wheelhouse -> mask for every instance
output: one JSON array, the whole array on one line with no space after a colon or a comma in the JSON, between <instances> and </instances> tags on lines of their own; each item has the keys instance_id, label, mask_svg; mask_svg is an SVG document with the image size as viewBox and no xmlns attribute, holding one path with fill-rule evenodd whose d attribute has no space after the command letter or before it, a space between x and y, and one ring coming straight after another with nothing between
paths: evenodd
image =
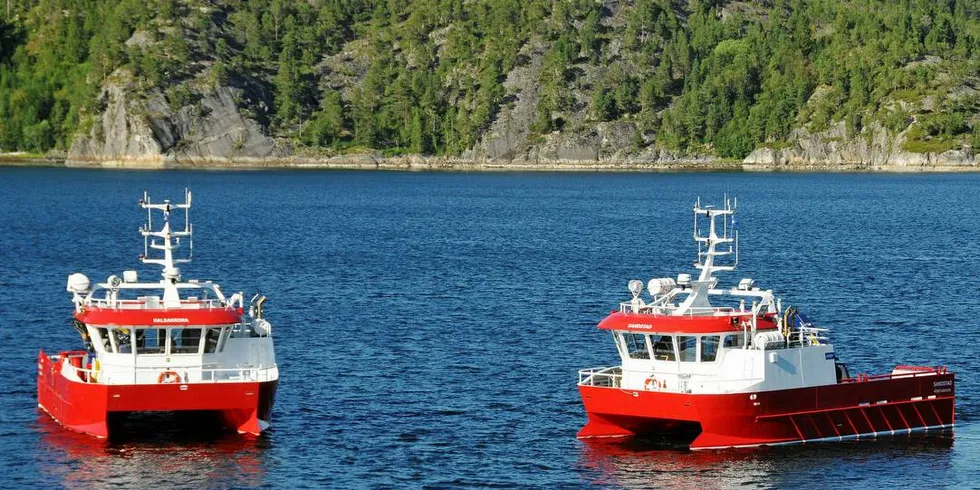
<instances>
[{"instance_id":1,"label":"wheelhouse","mask_svg":"<svg viewBox=\"0 0 980 490\"><path fill-rule=\"evenodd\" d=\"M227 339L238 325L212 326L191 325L178 327L89 325L92 344L97 353L111 354L158 355L168 356L173 355L199 355L220 353Z\"/></svg>"},{"instance_id":2,"label":"wheelhouse","mask_svg":"<svg viewBox=\"0 0 980 490\"><path fill-rule=\"evenodd\" d=\"M725 350L740 349L745 345L745 335L740 333L693 334L673 333L644 333L628 331L613 331L613 338L620 356L625 363L631 360L640 361L650 361L656 363L717 363L723 358Z\"/></svg>"}]
</instances>

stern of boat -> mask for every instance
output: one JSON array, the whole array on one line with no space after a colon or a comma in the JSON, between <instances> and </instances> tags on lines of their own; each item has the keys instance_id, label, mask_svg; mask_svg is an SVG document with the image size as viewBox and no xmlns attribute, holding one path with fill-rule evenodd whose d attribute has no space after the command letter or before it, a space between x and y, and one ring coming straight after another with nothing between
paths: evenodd
<instances>
[{"instance_id":1,"label":"stern of boat","mask_svg":"<svg viewBox=\"0 0 980 490\"><path fill-rule=\"evenodd\" d=\"M91 378L92 370L83 363L89 355L84 351L63 352L54 356L49 356L41 350L38 357L38 367L37 388L38 406L65 427L100 438L107 438L109 434L107 422L107 386L99 384Z\"/></svg>"}]
</instances>

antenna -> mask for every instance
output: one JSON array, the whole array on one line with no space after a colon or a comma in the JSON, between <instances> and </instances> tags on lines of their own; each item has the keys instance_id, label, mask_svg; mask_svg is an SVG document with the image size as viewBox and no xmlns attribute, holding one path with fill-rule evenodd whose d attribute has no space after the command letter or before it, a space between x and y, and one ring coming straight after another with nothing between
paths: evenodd
<instances>
[{"instance_id":1,"label":"antenna","mask_svg":"<svg viewBox=\"0 0 980 490\"><path fill-rule=\"evenodd\" d=\"M698 259L693 266L702 271L696 281L690 281L690 295L674 310L673 315L682 315L697 311L705 311L711 308L708 298L710 289L718 282L713 273L719 271L733 271L738 264L738 234L733 222L729 227L728 216L734 218L735 208L726 193L723 199L723 207L719 208L709 205L702 205L699 197L693 208L694 219L693 237L698 246ZM699 216L705 216L708 220L707 231L703 226L699 226ZM717 258L721 258L728 263L715 264ZM721 224L717 223L720 216Z\"/></svg>"},{"instance_id":2,"label":"antenna","mask_svg":"<svg viewBox=\"0 0 980 490\"><path fill-rule=\"evenodd\" d=\"M734 224L734 216L736 209L730 198L726 195L723 201L723 208L716 208L710 205L702 206L699 198L694 208L694 224L693 236L698 245L698 259L694 266L702 271L700 280L706 280L712 277L713 271L732 271L738 264L738 234ZM709 224L706 231L698 226L698 215L702 215L708 218ZM716 265L715 260L719 257L730 257L729 262ZM717 218L721 218L720 227ZM732 216L729 224L728 216Z\"/></svg>"},{"instance_id":3,"label":"antenna","mask_svg":"<svg viewBox=\"0 0 980 490\"><path fill-rule=\"evenodd\" d=\"M138 230L144 238L144 254L139 258L143 264L155 264L163 266L164 300L164 306L179 306L180 301L176 286L180 278L180 271L174 264L187 263L191 262L193 251L193 235L189 215L192 199L190 190L185 188L185 198L183 204L174 204L165 199L162 203L152 203L146 191L139 203L142 208L147 210L147 224ZM182 210L184 215L184 229L175 231L171 227L171 213ZM188 252L186 256L178 258L174 258L174 250L181 247L180 239L184 237L188 238ZM162 212L164 223L160 230L154 231L152 218L154 210ZM163 257L150 257L150 249L162 251Z\"/></svg>"}]
</instances>

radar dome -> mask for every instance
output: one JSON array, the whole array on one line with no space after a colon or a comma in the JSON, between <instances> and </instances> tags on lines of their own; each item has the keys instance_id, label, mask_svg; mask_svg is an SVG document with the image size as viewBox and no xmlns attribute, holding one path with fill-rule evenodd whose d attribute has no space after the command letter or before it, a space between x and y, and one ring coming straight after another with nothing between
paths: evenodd
<instances>
[{"instance_id":1,"label":"radar dome","mask_svg":"<svg viewBox=\"0 0 980 490\"><path fill-rule=\"evenodd\" d=\"M82 293L88 291L91 285L89 278L85 275L81 273L73 273L68 277L67 284L67 291L77 293Z\"/></svg>"}]
</instances>

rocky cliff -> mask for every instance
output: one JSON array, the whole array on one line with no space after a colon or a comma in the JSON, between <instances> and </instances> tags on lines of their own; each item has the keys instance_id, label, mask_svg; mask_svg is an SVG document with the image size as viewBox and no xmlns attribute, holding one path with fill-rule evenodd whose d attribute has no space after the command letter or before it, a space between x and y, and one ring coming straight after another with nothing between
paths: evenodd
<instances>
[{"instance_id":1,"label":"rocky cliff","mask_svg":"<svg viewBox=\"0 0 980 490\"><path fill-rule=\"evenodd\" d=\"M952 149L939 153L926 152L914 153L903 149L907 131L896 134L890 133L878 124L873 125L857 136L848 136L844 123L840 123L828 130L814 135L805 129L794 130L788 145L777 149L761 148L754 150L743 162L748 169L792 170L797 169L881 170L898 171L963 170L977 169L979 163L971 148Z\"/></svg>"},{"instance_id":2,"label":"rocky cliff","mask_svg":"<svg viewBox=\"0 0 980 490\"><path fill-rule=\"evenodd\" d=\"M806 128L796 129L787 143L778 148L758 147L739 164L707 155L681 154L652 145L636 149L637 127L627 122L588 122L585 114L578 114L577 131L555 131L532 140L529 128L534 118L538 100L538 87L534 82L540 69L541 46L527 45L528 62L509 72L505 82L509 99L475 146L458 157L401 156L385 157L373 152L325 157L297 154L290 145L270 137L244 106L247 90L226 85L197 92L192 103L175 108L158 88L143 92L124 69L114 74L105 85L99 98L101 111L89 130L74 138L65 165L130 168L235 167L247 168L289 166L313 168L444 169L598 169L743 168L749 170L799 170L816 169L913 171L977 169L980 165L970 146L936 153L903 150L907 130L894 135L879 124L872 124L859 135L849 135L842 121L822 132L812 133Z\"/></svg>"},{"instance_id":3,"label":"rocky cliff","mask_svg":"<svg viewBox=\"0 0 980 490\"><path fill-rule=\"evenodd\" d=\"M142 93L130 75L121 69L106 81L100 97L101 112L94 120L90 130L79 135L74 139L66 160L68 166L86 166L148 168L249 165L286 156L290 151L279 146L254 119L245 114L242 106L246 89L223 86L196 91L188 104L179 106L169 103L163 92L156 88Z\"/></svg>"}]
</instances>

